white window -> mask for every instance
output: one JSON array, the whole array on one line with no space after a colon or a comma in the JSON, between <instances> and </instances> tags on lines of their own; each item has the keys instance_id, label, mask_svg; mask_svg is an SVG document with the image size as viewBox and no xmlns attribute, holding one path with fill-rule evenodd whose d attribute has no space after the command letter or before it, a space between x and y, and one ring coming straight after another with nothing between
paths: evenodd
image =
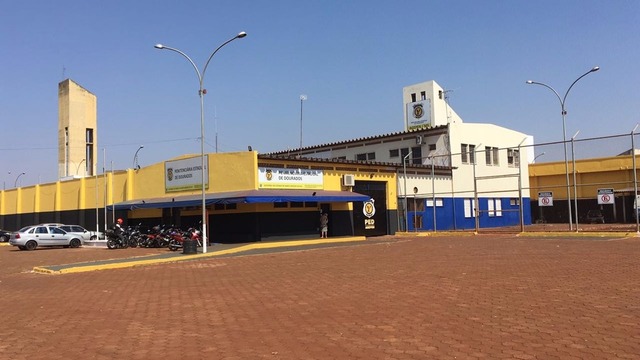
<instances>
[{"instance_id":1,"label":"white window","mask_svg":"<svg viewBox=\"0 0 640 360\"><path fill-rule=\"evenodd\" d=\"M494 166L498 166L499 164L499 149L496 147L485 146L485 152L486 164L490 166L492 165Z\"/></svg>"},{"instance_id":2,"label":"white window","mask_svg":"<svg viewBox=\"0 0 640 360\"><path fill-rule=\"evenodd\" d=\"M461 162L465 164L475 164L475 147L477 146L470 144L461 144Z\"/></svg>"},{"instance_id":3,"label":"white window","mask_svg":"<svg viewBox=\"0 0 640 360\"><path fill-rule=\"evenodd\" d=\"M442 207L443 205L443 200L440 198L436 198L436 207ZM427 199L426 202L426 206L429 207L433 207L433 199Z\"/></svg>"},{"instance_id":4,"label":"white window","mask_svg":"<svg viewBox=\"0 0 640 360\"><path fill-rule=\"evenodd\" d=\"M470 218L475 217L475 199L464 199L464 214L465 218Z\"/></svg>"},{"instance_id":5,"label":"white window","mask_svg":"<svg viewBox=\"0 0 640 360\"><path fill-rule=\"evenodd\" d=\"M488 199L488 215L491 217L499 216L498 217L502 216L501 207L501 199Z\"/></svg>"},{"instance_id":6,"label":"white window","mask_svg":"<svg viewBox=\"0 0 640 360\"><path fill-rule=\"evenodd\" d=\"M508 162L508 166L511 167L518 167L520 162L519 155L519 150L517 149L508 149L507 152Z\"/></svg>"},{"instance_id":7,"label":"white window","mask_svg":"<svg viewBox=\"0 0 640 360\"><path fill-rule=\"evenodd\" d=\"M468 159L468 144L461 144L461 162L466 164L469 160Z\"/></svg>"},{"instance_id":8,"label":"white window","mask_svg":"<svg viewBox=\"0 0 640 360\"><path fill-rule=\"evenodd\" d=\"M476 146L474 145L469 145L469 160L471 164L476 164L475 156Z\"/></svg>"}]
</instances>

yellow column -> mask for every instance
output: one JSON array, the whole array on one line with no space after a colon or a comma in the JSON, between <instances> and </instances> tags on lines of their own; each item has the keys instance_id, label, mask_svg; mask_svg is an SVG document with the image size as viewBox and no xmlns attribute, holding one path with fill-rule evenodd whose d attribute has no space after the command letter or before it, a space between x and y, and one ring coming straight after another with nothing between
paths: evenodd
<instances>
[{"instance_id":1,"label":"yellow column","mask_svg":"<svg viewBox=\"0 0 640 360\"><path fill-rule=\"evenodd\" d=\"M86 208L85 204L86 200L86 180L85 182L86 177L82 177L80 180L80 193L78 199L78 209L84 209Z\"/></svg>"},{"instance_id":2,"label":"yellow column","mask_svg":"<svg viewBox=\"0 0 640 360\"><path fill-rule=\"evenodd\" d=\"M134 170L132 169L127 169L126 191L126 192L124 201L130 200L134 198L133 190L134 186Z\"/></svg>"},{"instance_id":3,"label":"yellow column","mask_svg":"<svg viewBox=\"0 0 640 360\"><path fill-rule=\"evenodd\" d=\"M39 213L41 208L40 200L41 198L41 189L40 184L36 184L35 187L35 192L34 197L35 195L34 211L35 213Z\"/></svg>"},{"instance_id":4,"label":"yellow column","mask_svg":"<svg viewBox=\"0 0 640 360\"><path fill-rule=\"evenodd\" d=\"M61 181L57 181L56 184L55 197L55 201L54 210L56 211L60 211L62 206L61 207L62 197L62 190Z\"/></svg>"}]
</instances>

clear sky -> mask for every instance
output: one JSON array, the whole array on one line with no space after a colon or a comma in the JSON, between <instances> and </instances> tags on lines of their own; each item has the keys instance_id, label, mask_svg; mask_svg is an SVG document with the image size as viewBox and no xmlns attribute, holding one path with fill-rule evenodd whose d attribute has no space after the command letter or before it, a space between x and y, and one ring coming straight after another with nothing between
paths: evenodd
<instances>
[{"instance_id":1,"label":"clear sky","mask_svg":"<svg viewBox=\"0 0 640 360\"><path fill-rule=\"evenodd\" d=\"M465 122L493 123L535 136L536 143L562 140L561 104L549 89L525 84L526 79L544 82L562 94L576 78L596 65L602 70L582 79L571 91L567 100L567 137L579 130L582 137L629 133L640 119L640 1L547 0L461 1L297 0L108 1L13 1L3 0L0 15L0 117L3 138L0 148L1 177L8 187L12 187L18 173L26 172L19 182L21 186L57 180L57 84L68 77L98 96L99 172L105 156L107 168L123 169L132 166L134 152L143 144L138 160L142 167L188 153L199 154L200 118L197 77L191 65L177 53L153 49L157 42L186 52L201 69L212 50L242 30L249 35L227 45L215 55L205 75L206 152L215 152L216 133L220 152L247 150L247 145L262 153L298 147L300 140L300 94L308 95L303 108L303 142L305 146L401 131L403 127L402 87L432 79L451 91L450 104Z\"/></svg>"}]
</instances>

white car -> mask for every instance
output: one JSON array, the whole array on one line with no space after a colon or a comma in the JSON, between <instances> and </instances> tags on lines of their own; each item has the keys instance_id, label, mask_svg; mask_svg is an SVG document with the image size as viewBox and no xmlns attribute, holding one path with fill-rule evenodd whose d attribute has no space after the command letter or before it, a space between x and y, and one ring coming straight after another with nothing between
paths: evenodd
<instances>
[{"instance_id":1,"label":"white car","mask_svg":"<svg viewBox=\"0 0 640 360\"><path fill-rule=\"evenodd\" d=\"M16 232L12 233L9 243L11 245L16 246L21 250L34 250L40 246L59 246L76 248L82 245L82 241L80 237L72 234L68 234L63 230L54 226L46 226L36 225L34 226L28 226L21 229Z\"/></svg>"},{"instance_id":2,"label":"white car","mask_svg":"<svg viewBox=\"0 0 640 360\"><path fill-rule=\"evenodd\" d=\"M68 233L76 235L80 237L83 241L96 240L100 239L102 240L106 238L103 232L90 231L78 225L60 225L58 227Z\"/></svg>"}]
</instances>

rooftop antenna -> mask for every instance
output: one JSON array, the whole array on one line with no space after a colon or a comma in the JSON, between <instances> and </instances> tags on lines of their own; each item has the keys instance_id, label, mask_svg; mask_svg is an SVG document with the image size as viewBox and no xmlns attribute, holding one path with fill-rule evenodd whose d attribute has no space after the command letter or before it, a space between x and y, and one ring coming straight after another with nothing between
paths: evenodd
<instances>
[{"instance_id":1,"label":"rooftop antenna","mask_svg":"<svg viewBox=\"0 0 640 360\"><path fill-rule=\"evenodd\" d=\"M450 111L449 97L450 97L449 93L455 91L451 89L447 90L444 90L443 92L444 102L445 100L447 123L449 125L451 116Z\"/></svg>"}]
</instances>

